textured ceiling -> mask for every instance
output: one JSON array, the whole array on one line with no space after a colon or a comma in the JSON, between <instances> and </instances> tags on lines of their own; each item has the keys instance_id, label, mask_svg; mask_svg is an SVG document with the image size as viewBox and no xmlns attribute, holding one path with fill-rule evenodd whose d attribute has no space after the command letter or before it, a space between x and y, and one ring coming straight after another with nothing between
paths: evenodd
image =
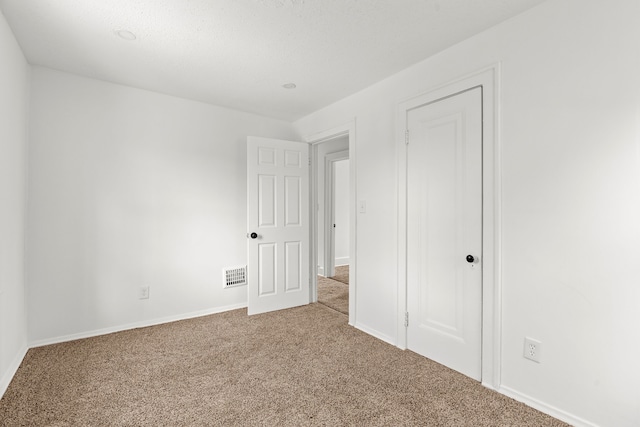
<instances>
[{"instance_id":1,"label":"textured ceiling","mask_svg":"<svg viewBox=\"0 0 640 427\"><path fill-rule=\"evenodd\" d=\"M0 0L0 6L30 63L94 78L288 120L294 120L358 91L448 47L542 2L544 0ZM129 30L138 37L132 42L116 36L117 30ZM293 81L298 87L292 90L283 89L282 85Z\"/></svg>"}]
</instances>

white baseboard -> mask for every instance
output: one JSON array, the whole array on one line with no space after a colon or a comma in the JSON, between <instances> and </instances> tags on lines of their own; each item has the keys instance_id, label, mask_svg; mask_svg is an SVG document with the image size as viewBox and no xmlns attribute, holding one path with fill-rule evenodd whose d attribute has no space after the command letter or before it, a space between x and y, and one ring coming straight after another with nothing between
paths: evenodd
<instances>
[{"instance_id":1,"label":"white baseboard","mask_svg":"<svg viewBox=\"0 0 640 427\"><path fill-rule=\"evenodd\" d=\"M28 350L28 346L23 346L18 352L13 360L0 380L0 399L2 398L13 378L14 377Z\"/></svg>"},{"instance_id":2,"label":"white baseboard","mask_svg":"<svg viewBox=\"0 0 640 427\"><path fill-rule=\"evenodd\" d=\"M521 393L506 386L501 386L497 391L500 393L512 398L544 413L567 423L575 427L600 427L596 424L592 423L574 415Z\"/></svg>"},{"instance_id":3,"label":"white baseboard","mask_svg":"<svg viewBox=\"0 0 640 427\"><path fill-rule=\"evenodd\" d=\"M395 346L396 344L395 342L396 340L389 336L385 334L383 334L360 323L356 322L354 327L368 334L389 344Z\"/></svg>"},{"instance_id":4,"label":"white baseboard","mask_svg":"<svg viewBox=\"0 0 640 427\"><path fill-rule=\"evenodd\" d=\"M318 275L324 276L324 268L322 266L318 266L317 271Z\"/></svg>"},{"instance_id":5,"label":"white baseboard","mask_svg":"<svg viewBox=\"0 0 640 427\"><path fill-rule=\"evenodd\" d=\"M41 340L30 342L28 347L32 348L92 337L139 328L158 325L172 322L210 315L247 307L247 302L243 303L209 309L172 316L148 320L96 330Z\"/></svg>"}]
</instances>

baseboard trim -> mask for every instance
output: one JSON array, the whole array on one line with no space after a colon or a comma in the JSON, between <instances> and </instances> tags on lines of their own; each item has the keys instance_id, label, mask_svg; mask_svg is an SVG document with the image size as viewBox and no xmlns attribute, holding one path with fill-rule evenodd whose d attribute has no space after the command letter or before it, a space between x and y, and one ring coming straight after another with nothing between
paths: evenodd
<instances>
[{"instance_id":1,"label":"baseboard trim","mask_svg":"<svg viewBox=\"0 0 640 427\"><path fill-rule=\"evenodd\" d=\"M542 412L567 423L575 427L600 427L597 425L567 412L550 405L505 386L501 386L497 391L504 395L514 399Z\"/></svg>"},{"instance_id":2,"label":"baseboard trim","mask_svg":"<svg viewBox=\"0 0 640 427\"><path fill-rule=\"evenodd\" d=\"M383 334L360 323L356 322L354 326L355 328L387 343L391 345L395 346L395 340L391 337L385 334Z\"/></svg>"},{"instance_id":3,"label":"baseboard trim","mask_svg":"<svg viewBox=\"0 0 640 427\"><path fill-rule=\"evenodd\" d=\"M341 266L346 266L350 264L350 258L348 257L343 257L339 258L336 258L335 261L335 265L336 267Z\"/></svg>"},{"instance_id":4,"label":"baseboard trim","mask_svg":"<svg viewBox=\"0 0 640 427\"><path fill-rule=\"evenodd\" d=\"M127 330L152 326L210 315L247 307L247 302L193 312L153 319L112 327L73 334L47 339L30 342L28 347L32 348L61 343L75 340L82 339L119 332Z\"/></svg>"},{"instance_id":5,"label":"baseboard trim","mask_svg":"<svg viewBox=\"0 0 640 427\"><path fill-rule=\"evenodd\" d=\"M12 380L21 364L28 351L28 347L25 345L19 350L14 359L9 366L7 370L0 380L0 399L2 398Z\"/></svg>"}]
</instances>

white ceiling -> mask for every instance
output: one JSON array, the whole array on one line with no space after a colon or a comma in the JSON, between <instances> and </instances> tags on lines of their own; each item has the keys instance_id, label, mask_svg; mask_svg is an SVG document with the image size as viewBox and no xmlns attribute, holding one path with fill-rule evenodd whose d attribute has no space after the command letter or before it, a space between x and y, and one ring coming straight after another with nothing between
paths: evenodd
<instances>
[{"instance_id":1,"label":"white ceiling","mask_svg":"<svg viewBox=\"0 0 640 427\"><path fill-rule=\"evenodd\" d=\"M538 4L545 0L0 0L0 6L30 63L94 78L288 120L294 120L341 99L475 34ZM117 30L129 30L138 37L132 42L116 36ZM283 89L282 85L292 82L298 86L292 90Z\"/></svg>"}]
</instances>

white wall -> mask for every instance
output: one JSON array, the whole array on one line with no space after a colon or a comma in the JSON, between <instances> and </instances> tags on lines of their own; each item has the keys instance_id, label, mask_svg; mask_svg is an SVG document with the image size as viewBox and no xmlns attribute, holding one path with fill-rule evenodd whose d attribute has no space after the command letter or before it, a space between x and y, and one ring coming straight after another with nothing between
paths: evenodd
<instances>
[{"instance_id":1,"label":"white wall","mask_svg":"<svg viewBox=\"0 0 640 427\"><path fill-rule=\"evenodd\" d=\"M336 226L335 231L335 265L349 265L349 209L350 205L349 198L349 159L334 162L334 196L335 222Z\"/></svg>"},{"instance_id":2,"label":"white wall","mask_svg":"<svg viewBox=\"0 0 640 427\"><path fill-rule=\"evenodd\" d=\"M396 222L396 109L399 102L494 63L501 62L499 132L502 179L501 237L502 315L501 391L580 425L628 427L640 425L640 363L640 309L640 220L640 25L640 3L636 0L551 0L534 9L451 48L365 90L295 122L302 135L314 134L357 117L357 199L366 201L368 211L358 216L356 325L394 343L397 337ZM542 363L536 364L522 358L525 335L542 341Z\"/></svg>"},{"instance_id":3,"label":"white wall","mask_svg":"<svg viewBox=\"0 0 640 427\"><path fill-rule=\"evenodd\" d=\"M84 78L35 66L33 72L30 153L28 228L28 283L29 335L32 345L246 305L246 287L222 289L222 267L246 264L246 135L253 135L289 139L297 138L290 124L200 103ZM150 286L150 298L145 301L138 298L139 286Z\"/></svg>"},{"instance_id":4,"label":"white wall","mask_svg":"<svg viewBox=\"0 0 640 427\"><path fill-rule=\"evenodd\" d=\"M26 154L28 121L29 75L30 69L3 15L0 12L0 257L0 398L4 392L23 357L27 348L27 325L25 301L24 266L24 222L26 194Z\"/></svg>"}]
</instances>

